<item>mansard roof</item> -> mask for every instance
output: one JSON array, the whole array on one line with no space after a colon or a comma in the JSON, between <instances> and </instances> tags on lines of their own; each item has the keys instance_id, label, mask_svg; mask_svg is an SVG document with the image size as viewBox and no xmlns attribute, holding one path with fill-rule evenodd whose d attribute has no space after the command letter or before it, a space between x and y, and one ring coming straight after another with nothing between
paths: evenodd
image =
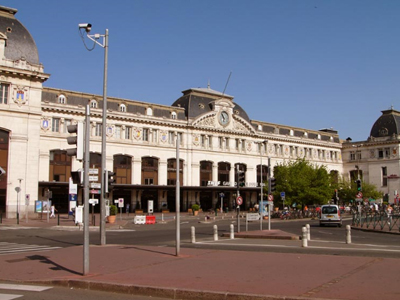
<instances>
[{"instance_id":1,"label":"mansard roof","mask_svg":"<svg viewBox=\"0 0 400 300\"><path fill-rule=\"evenodd\" d=\"M38 52L36 44L29 31L15 18L15 14L17 13L17 9L9 8L4 6L0 6L0 33L6 36L6 46L4 52L5 58L14 61L23 59L32 64L39 64L39 59Z\"/></svg>"},{"instance_id":2,"label":"mansard roof","mask_svg":"<svg viewBox=\"0 0 400 300\"><path fill-rule=\"evenodd\" d=\"M382 114L373 125L370 133L370 137L378 138L387 137L391 137L394 135L396 136L400 134L400 112L391 108L392 109L382 111Z\"/></svg>"}]
</instances>

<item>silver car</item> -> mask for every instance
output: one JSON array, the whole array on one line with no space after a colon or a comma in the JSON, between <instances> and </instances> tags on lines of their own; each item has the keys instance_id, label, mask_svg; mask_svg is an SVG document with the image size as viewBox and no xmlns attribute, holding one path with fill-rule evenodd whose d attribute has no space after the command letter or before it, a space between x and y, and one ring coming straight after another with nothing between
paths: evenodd
<instances>
[{"instance_id":1,"label":"silver car","mask_svg":"<svg viewBox=\"0 0 400 300\"><path fill-rule=\"evenodd\" d=\"M340 215L340 210L338 206L339 205L322 205L321 208L320 213L320 217L319 222L320 226L323 226L327 224L331 224L336 225L339 227L343 226L342 225L342 219Z\"/></svg>"}]
</instances>

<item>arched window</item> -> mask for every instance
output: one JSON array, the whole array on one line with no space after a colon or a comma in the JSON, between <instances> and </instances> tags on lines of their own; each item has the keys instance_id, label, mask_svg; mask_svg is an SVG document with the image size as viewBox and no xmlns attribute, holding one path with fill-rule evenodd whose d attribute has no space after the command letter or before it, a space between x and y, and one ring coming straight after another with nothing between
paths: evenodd
<instances>
[{"instance_id":1,"label":"arched window","mask_svg":"<svg viewBox=\"0 0 400 300\"><path fill-rule=\"evenodd\" d=\"M203 186L207 186L208 181L212 181L212 162L208 161L201 161L200 164L200 185Z\"/></svg>"},{"instance_id":2,"label":"arched window","mask_svg":"<svg viewBox=\"0 0 400 300\"><path fill-rule=\"evenodd\" d=\"M171 112L171 118L173 119L177 119L177 115L176 112Z\"/></svg>"},{"instance_id":3,"label":"arched window","mask_svg":"<svg viewBox=\"0 0 400 300\"><path fill-rule=\"evenodd\" d=\"M151 116L153 115L153 111L152 108L148 107L146 110L146 115Z\"/></svg>"},{"instance_id":4,"label":"arched window","mask_svg":"<svg viewBox=\"0 0 400 300\"><path fill-rule=\"evenodd\" d=\"M53 150L51 151L50 152L50 164L49 181L64 182L68 182L71 175L71 157L67 155L67 151L63 150Z\"/></svg>"},{"instance_id":5,"label":"arched window","mask_svg":"<svg viewBox=\"0 0 400 300\"><path fill-rule=\"evenodd\" d=\"M124 155L114 155L114 171L116 174L115 183L120 184L131 184L131 173L132 159L130 156Z\"/></svg>"},{"instance_id":6,"label":"arched window","mask_svg":"<svg viewBox=\"0 0 400 300\"><path fill-rule=\"evenodd\" d=\"M167 185L176 185L176 178L177 180L176 173L176 159L174 158L172 159L168 159L167 166ZM183 163L184 163L182 159L180 159L179 168L179 185L182 186L183 186Z\"/></svg>"},{"instance_id":7,"label":"arched window","mask_svg":"<svg viewBox=\"0 0 400 300\"><path fill-rule=\"evenodd\" d=\"M126 112L126 108L125 104L120 104L119 107L119 111L122 112Z\"/></svg>"},{"instance_id":8,"label":"arched window","mask_svg":"<svg viewBox=\"0 0 400 300\"><path fill-rule=\"evenodd\" d=\"M58 96L58 103L62 104L66 104L66 99L65 95L62 94Z\"/></svg>"},{"instance_id":9,"label":"arched window","mask_svg":"<svg viewBox=\"0 0 400 300\"><path fill-rule=\"evenodd\" d=\"M143 157L142 160L142 178L141 183L145 185L158 185L158 158L148 157Z\"/></svg>"},{"instance_id":10,"label":"arched window","mask_svg":"<svg viewBox=\"0 0 400 300\"><path fill-rule=\"evenodd\" d=\"M229 182L229 176L231 167L230 163L224 162L219 162L218 165L218 180L220 183L220 185L223 185L223 182Z\"/></svg>"},{"instance_id":11,"label":"arched window","mask_svg":"<svg viewBox=\"0 0 400 300\"><path fill-rule=\"evenodd\" d=\"M92 99L90 102L90 108L97 108L98 106L98 104L96 100Z\"/></svg>"}]
</instances>

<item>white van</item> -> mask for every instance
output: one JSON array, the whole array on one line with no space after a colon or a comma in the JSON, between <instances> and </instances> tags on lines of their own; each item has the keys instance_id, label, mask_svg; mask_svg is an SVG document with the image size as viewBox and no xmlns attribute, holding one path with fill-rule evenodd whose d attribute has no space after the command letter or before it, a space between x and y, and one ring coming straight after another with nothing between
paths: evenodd
<instances>
[{"instance_id":1,"label":"white van","mask_svg":"<svg viewBox=\"0 0 400 300\"><path fill-rule=\"evenodd\" d=\"M322 205L321 208L320 213L320 217L319 222L320 226L323 226L327 224L331 224L336 225L339 227L343 226L342 225L342 219L340 215L340 210L338 205Z\"/></svg>"}]
</instances>

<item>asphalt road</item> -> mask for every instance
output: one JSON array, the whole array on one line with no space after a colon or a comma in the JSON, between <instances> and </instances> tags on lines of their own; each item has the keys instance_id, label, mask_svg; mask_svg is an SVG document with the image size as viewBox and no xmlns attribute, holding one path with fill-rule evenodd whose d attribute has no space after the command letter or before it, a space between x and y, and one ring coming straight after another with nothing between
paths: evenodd
<instances>
[{"instance_id":1,"label":"asphalt road","mask_svg":"<svg viewBox=\"0 0 400 300\"><path fill-rule=\"evenodd\" d=\"M34 285L6 284L0 284L0 299L19 299L42 300L55 300L53 299L61 300L74 299L97 300L123 300L127 299L136 300L162 300L167 298L162 298L142 296L127 294L112 293L103 291L86 290L60 287L50 287Z\"/></svg>"},{"instance_id":2,"label":"asphalt road","mask_svg":"<svg viewBox=\"0 0 400 300\"><path fill-rule=\"evenodd\" d=\"M229 232L231 223L237 232L237 218L228 219L205 223L203 218L185 217L181 219L181 247L192 247L230 250L296 253L325 254L400 258L400 235L395 235L352 230L352 243L354 249L349 250L345 248L346 232L345 225L350 223L350 216L345 216L343 227L339 228L332 226L320 227L317 220L304 219L298 220L272 220L270 229L278 229L301 236L301 228L309 223L311 228L311 240L308 248L301 248L301 241L289 241L242 239L231 240L220 237L217 243L213 241L213 226L217 224L219 235ZM166 247L176 247L176 226L171 214L169 221L163 224L159 223L152 225L136 225L132 224L123 230L107 231L106 240L108 244L143 245ZM49 229L37 229L1 230L0 242L15 243L16 247L21 244L28 245L44 245L54 247L69 247L83 244L83 231L69 231ZM90 244L100 244L100 233L93 230L90 234ZM260 226L259 221L248 223L249 230L259 230ZM196 228L196 244L191 243L191 226ZM246 230L245 220L241 218L241 232ZM268 229L268 222L263 220L263 230Z\"/></svg>"}]
</instances>

